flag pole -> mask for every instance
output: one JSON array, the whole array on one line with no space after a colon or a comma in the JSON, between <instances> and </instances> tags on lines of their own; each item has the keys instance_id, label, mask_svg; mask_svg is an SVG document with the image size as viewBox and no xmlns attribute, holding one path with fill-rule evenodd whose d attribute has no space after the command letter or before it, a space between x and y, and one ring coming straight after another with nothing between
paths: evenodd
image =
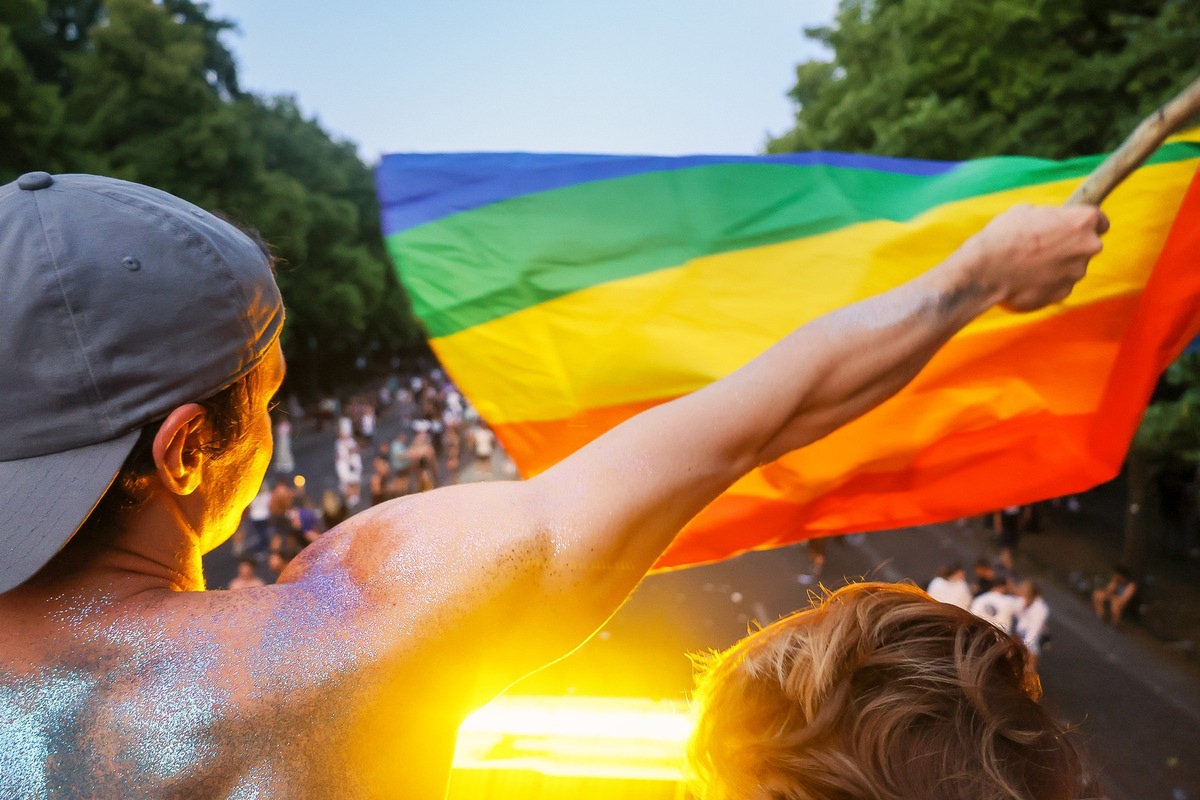
<instances>
[{"instance_id":1,"label":"flag pole","mask_svg":"<svg viewBox=\"0 0 1200 800\"><path fill-rule=\"evenodd\" d=\"M1192 117L1200 113L1200 76L1181 92L1142 121L1122 144L1097 167L1066 201L1066 205L1087 204L1099 205L1116 186L1146 161L1165 139L1180 128Z\"/></svg>"}]
</instances>

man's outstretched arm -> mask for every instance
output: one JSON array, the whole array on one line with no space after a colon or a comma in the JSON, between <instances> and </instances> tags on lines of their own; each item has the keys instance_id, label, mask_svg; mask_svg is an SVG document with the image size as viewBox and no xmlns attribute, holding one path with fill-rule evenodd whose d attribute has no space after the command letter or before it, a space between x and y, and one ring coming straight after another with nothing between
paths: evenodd
<instances>
[{"instance_id":1,"label":"man's outstretched arm","mask_svg":"<svg viewBox=\"0 0 1200 800\"><path fill-rule=\"evenodd\" d=\"M940 265L898 288L827 315L805 325L736 372L700 390L636 416L528 483L542 522L560 554L551 573L571 582L584 570L595 578L583 603L598 602L590 617L597 622L627 594L683 525L743 474L820 438L878 405L907 384L954 333L997 303L1026 312L1063 299L1084 274L1088 260L1101 249L1100 234L1107 224L1097 208L1058 209L1021 207L1002 215Z\"/></svg>"},{"instance_id":2,"label":"man's outstretched arm","mask_svg":"<svg viewBox=\"0 0 1200 800\"><path fill-rule=\"evenodd\" d=\"M733 374L699 391L637 415L528 482L451 487L375 508L348 523L355 543L340 547L352 573L426 607L443 602L458 607L480 647L509 655L497 669L499 686L575 647L615 611L679 530L692 517L747 471L824 436L885 400L910 381L944 342L979 314L998 303L1025 312L1064 299L1101 246L1099 236L1107 224L1097 208L1018 208L1003 214L940 265L903 286L808 323Z\"/></svg>"}]
</instances>

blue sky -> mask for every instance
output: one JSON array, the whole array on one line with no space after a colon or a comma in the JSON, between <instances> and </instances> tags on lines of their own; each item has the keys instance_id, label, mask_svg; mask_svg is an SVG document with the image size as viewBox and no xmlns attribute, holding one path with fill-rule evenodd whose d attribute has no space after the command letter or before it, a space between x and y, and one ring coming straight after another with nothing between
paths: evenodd
<instances>
[{"instance_id":1,"label":"blue sky","mask_svg":"<svg viewBox=\"0 0 1200 800\"><path fill-rule=\"evenodd\" d=\"M607 0L603 2L444 0L342 0L337 4L307 0L211 0L213 14L237 20L241 32L226 39L238 57L244 87L257 92L292 94L332 132L359 143L361 156L372 162L385 152L491 150L675 154L760 152L768 134L787 129L793 113L786 95L796 63L826 54L803 36L802 28L831 21L837 0Z\"/></svg>"}]
</instances>

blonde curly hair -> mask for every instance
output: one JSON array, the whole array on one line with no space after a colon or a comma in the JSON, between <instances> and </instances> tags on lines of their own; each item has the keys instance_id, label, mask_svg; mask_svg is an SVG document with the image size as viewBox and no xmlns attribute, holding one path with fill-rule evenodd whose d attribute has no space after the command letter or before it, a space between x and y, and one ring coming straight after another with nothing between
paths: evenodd
<instances>
[{"instance_id":1,"label":"blonde curly hair","mask_svg":"<svg viewBox=\"0 0 1200 800\"><path fill-rule=\"evenodd\" d=\"M707 656L697 683L698 724L688 750L695 795L706 800L1077 800L1095 795L1077 750L1063 729L1038 702L1040 686L1022 642L958 607L935 601L913 586L859 582L829 594L814 607L768 625L723 653Z\"/></svg>"}]
</instances>

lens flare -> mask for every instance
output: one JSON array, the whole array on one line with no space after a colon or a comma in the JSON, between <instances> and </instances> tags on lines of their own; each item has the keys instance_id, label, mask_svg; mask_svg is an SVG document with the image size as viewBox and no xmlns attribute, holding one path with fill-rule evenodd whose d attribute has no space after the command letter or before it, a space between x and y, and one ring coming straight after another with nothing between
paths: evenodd
<instances>
[{"instance_id":1,"label":"lens flare","mask_svg":"<svg viewBox=\"0 0 1200 800\"><path fill-rule=\"evenodd\" d=\"M678 785L683 779L683 754L694 723L687 702L638 698L512 696L499 698L470 716L460 727L454 766L457 772L481 770L532 772L546 776L664 782Z\"/></svg>"}]
</instances>

